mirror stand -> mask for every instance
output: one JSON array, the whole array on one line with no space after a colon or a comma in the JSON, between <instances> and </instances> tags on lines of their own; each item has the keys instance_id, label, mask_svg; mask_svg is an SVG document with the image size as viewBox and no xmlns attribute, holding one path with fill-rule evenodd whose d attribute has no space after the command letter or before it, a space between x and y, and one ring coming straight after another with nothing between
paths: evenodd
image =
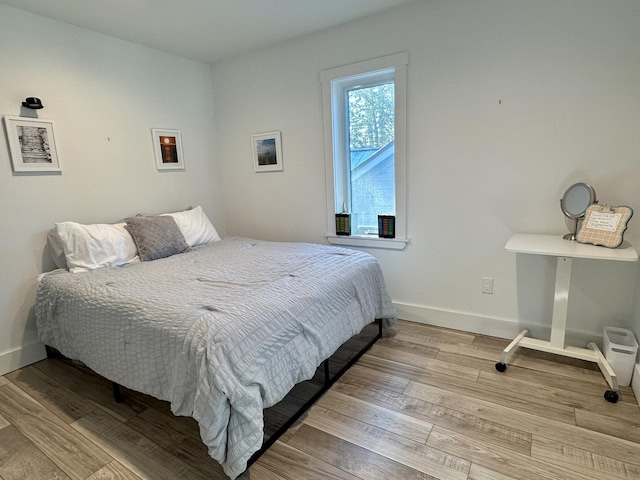
<instances>
[{"instance_id":1,"label":"mirror stand","mask_svg":"<svg viewBox=\"0 0 640 480\"><path fill-rule=\"evenodd\" d=\"M572 233L568 233L563 236L563 239L568 240L575 241L577 236L579 219L577 218L573 218L574 222L574 228Z\"/></svg>"}]
</instances>

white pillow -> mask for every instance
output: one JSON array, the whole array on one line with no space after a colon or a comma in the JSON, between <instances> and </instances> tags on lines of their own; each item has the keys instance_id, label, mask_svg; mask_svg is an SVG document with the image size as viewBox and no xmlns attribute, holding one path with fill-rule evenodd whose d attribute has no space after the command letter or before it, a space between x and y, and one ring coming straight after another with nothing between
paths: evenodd
<instances>
[{"instance_id":1,"label":"white pillow","mask_svg":"<svg viewBox=\"0 0 640 480\"><path fill-rule=\"evenodd\" d=\"M188 245L192 247L203 244L221 240L221 239L214 227L200 206L198 206L192 209L175 213L161 214L173 217L185 239Z\"/></svg>"},{"instance_id":2,"label":"white pillow","mask_svg":"<svg viewBox=\"0 0 640 480\"><path fill-rule=\"evenodd\" d=\"M85 225L73 222L62 222L55 225L56 230L62 244L69 271L73 273L82 272L106 266L118 266L139 261L137 249L132 237L125 228L126 223L110 224L95 224Z\"/></svg>"},{"instance_id":3,"label":"white pillow","mask_svg":"<svg viewBox=\"0 0 640 480\"><path fill-rule=\"evenodd\" d=\"M66 258L64 252L64 246L62 240L59 235L57 231L57 227L54 225L49 231L47 235L47 242L51 256L56 266L61 269L68 269Z\"/></svg>"}]
</instances>

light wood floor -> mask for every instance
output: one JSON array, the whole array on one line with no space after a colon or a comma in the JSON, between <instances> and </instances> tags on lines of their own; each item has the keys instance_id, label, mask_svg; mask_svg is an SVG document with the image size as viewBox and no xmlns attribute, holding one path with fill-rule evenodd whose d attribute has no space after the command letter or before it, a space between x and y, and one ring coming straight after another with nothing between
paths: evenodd
<instances>
[{"instance_id":1,"label":"light wood floor","mask_svg":"<svg viewBox=\"0 0 640 480\"><path fill-rule=\"evenodd\" d=\"M495 371L494 365L508 341L399 321L392 335L381 340L320 399L317 404L242 476L242 480L316 479L483 480L534 479L640 479L640 410L630 388L622 388L620 402L611 405L602 398L607 385L593 365L522 349L504 374ZM81 367L59 360L46 360L0 378L0 476L3 480L26 479L106 480L111 479L226 479L207 454L193 419L172 417L167 403L127 390L124 404L113 403L110 383Z\"/></svg>"}]
</instances>

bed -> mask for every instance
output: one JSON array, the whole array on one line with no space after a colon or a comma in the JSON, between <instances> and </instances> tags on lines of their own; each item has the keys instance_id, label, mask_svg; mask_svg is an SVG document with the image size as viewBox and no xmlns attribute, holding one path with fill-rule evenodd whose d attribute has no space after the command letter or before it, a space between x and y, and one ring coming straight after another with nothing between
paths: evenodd
<instances>
[{"instance_id":1,"label":"bed","mask_svg":"<svg viewBox=\"0 0 640 480\"><path fill-rule=\"evenodd\" d=\"M244 238L220 238L200 208L196 209L166 215L158 227L159 216L137 216L115 226L100 224L99 229L110 229L111 241L85 231L91 228L74 223L72 227L86 230L74 238L67 230L71 221L56 225L50 247L60 258L56 263L63 267L40 276L35 305L38 333L42 342L65 356L80 361L99 374L120 385L170 402L173 414L192 416L199 424L201 437L212 456L232 479L240 475L263 445L263 410L277 403L298 383L312 377L317 367L344 343L376 319L388 326L396 319L378 262L368 253L318 244L270 242ZM207 232L192 226L200 221ZM157 248L167 250L158 257ZM167 237L167 228L174 233Z\"/></svg>"}]
</instances>

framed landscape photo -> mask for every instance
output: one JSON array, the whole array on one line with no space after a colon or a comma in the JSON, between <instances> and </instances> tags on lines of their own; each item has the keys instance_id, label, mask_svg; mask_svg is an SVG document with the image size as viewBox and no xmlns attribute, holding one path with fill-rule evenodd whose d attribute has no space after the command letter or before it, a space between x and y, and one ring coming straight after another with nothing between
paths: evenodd
<instances>
[{"instance_id":1,"label":"framed landscape photo","mask_svg":"<svg viewBox=\"0 0 640 480\"><path fill-rule=\"evenodd\" d=\"M182 148L181 134L179 130L157 129L152 129L152 134L154 145L154 150L157 170L184 170L184 160Z\"/></svg>"},{"instance_id":2,"label":"framed landscape photo","mask_svg":"<svg viewBox=\"0 0 640 480\"><path fill-rule=\"evenodd\" d=\"M262 134L252 135L254 168L255 172L283 171L283 163L280 132L270 132Z\"/></svg>"},{"instance_id":3,"label":"framed landscape photo","mask_svg":"<svg viewBox=\"0 0 640 480\"><path fill-rule=\"evenodd\" d=\"M60 173L61 171L54 135L53 121L35 118L10 116L3 116L10 152L13 169L15 173L32 173L47 172Z\"/></svg>"}]
</instances>

